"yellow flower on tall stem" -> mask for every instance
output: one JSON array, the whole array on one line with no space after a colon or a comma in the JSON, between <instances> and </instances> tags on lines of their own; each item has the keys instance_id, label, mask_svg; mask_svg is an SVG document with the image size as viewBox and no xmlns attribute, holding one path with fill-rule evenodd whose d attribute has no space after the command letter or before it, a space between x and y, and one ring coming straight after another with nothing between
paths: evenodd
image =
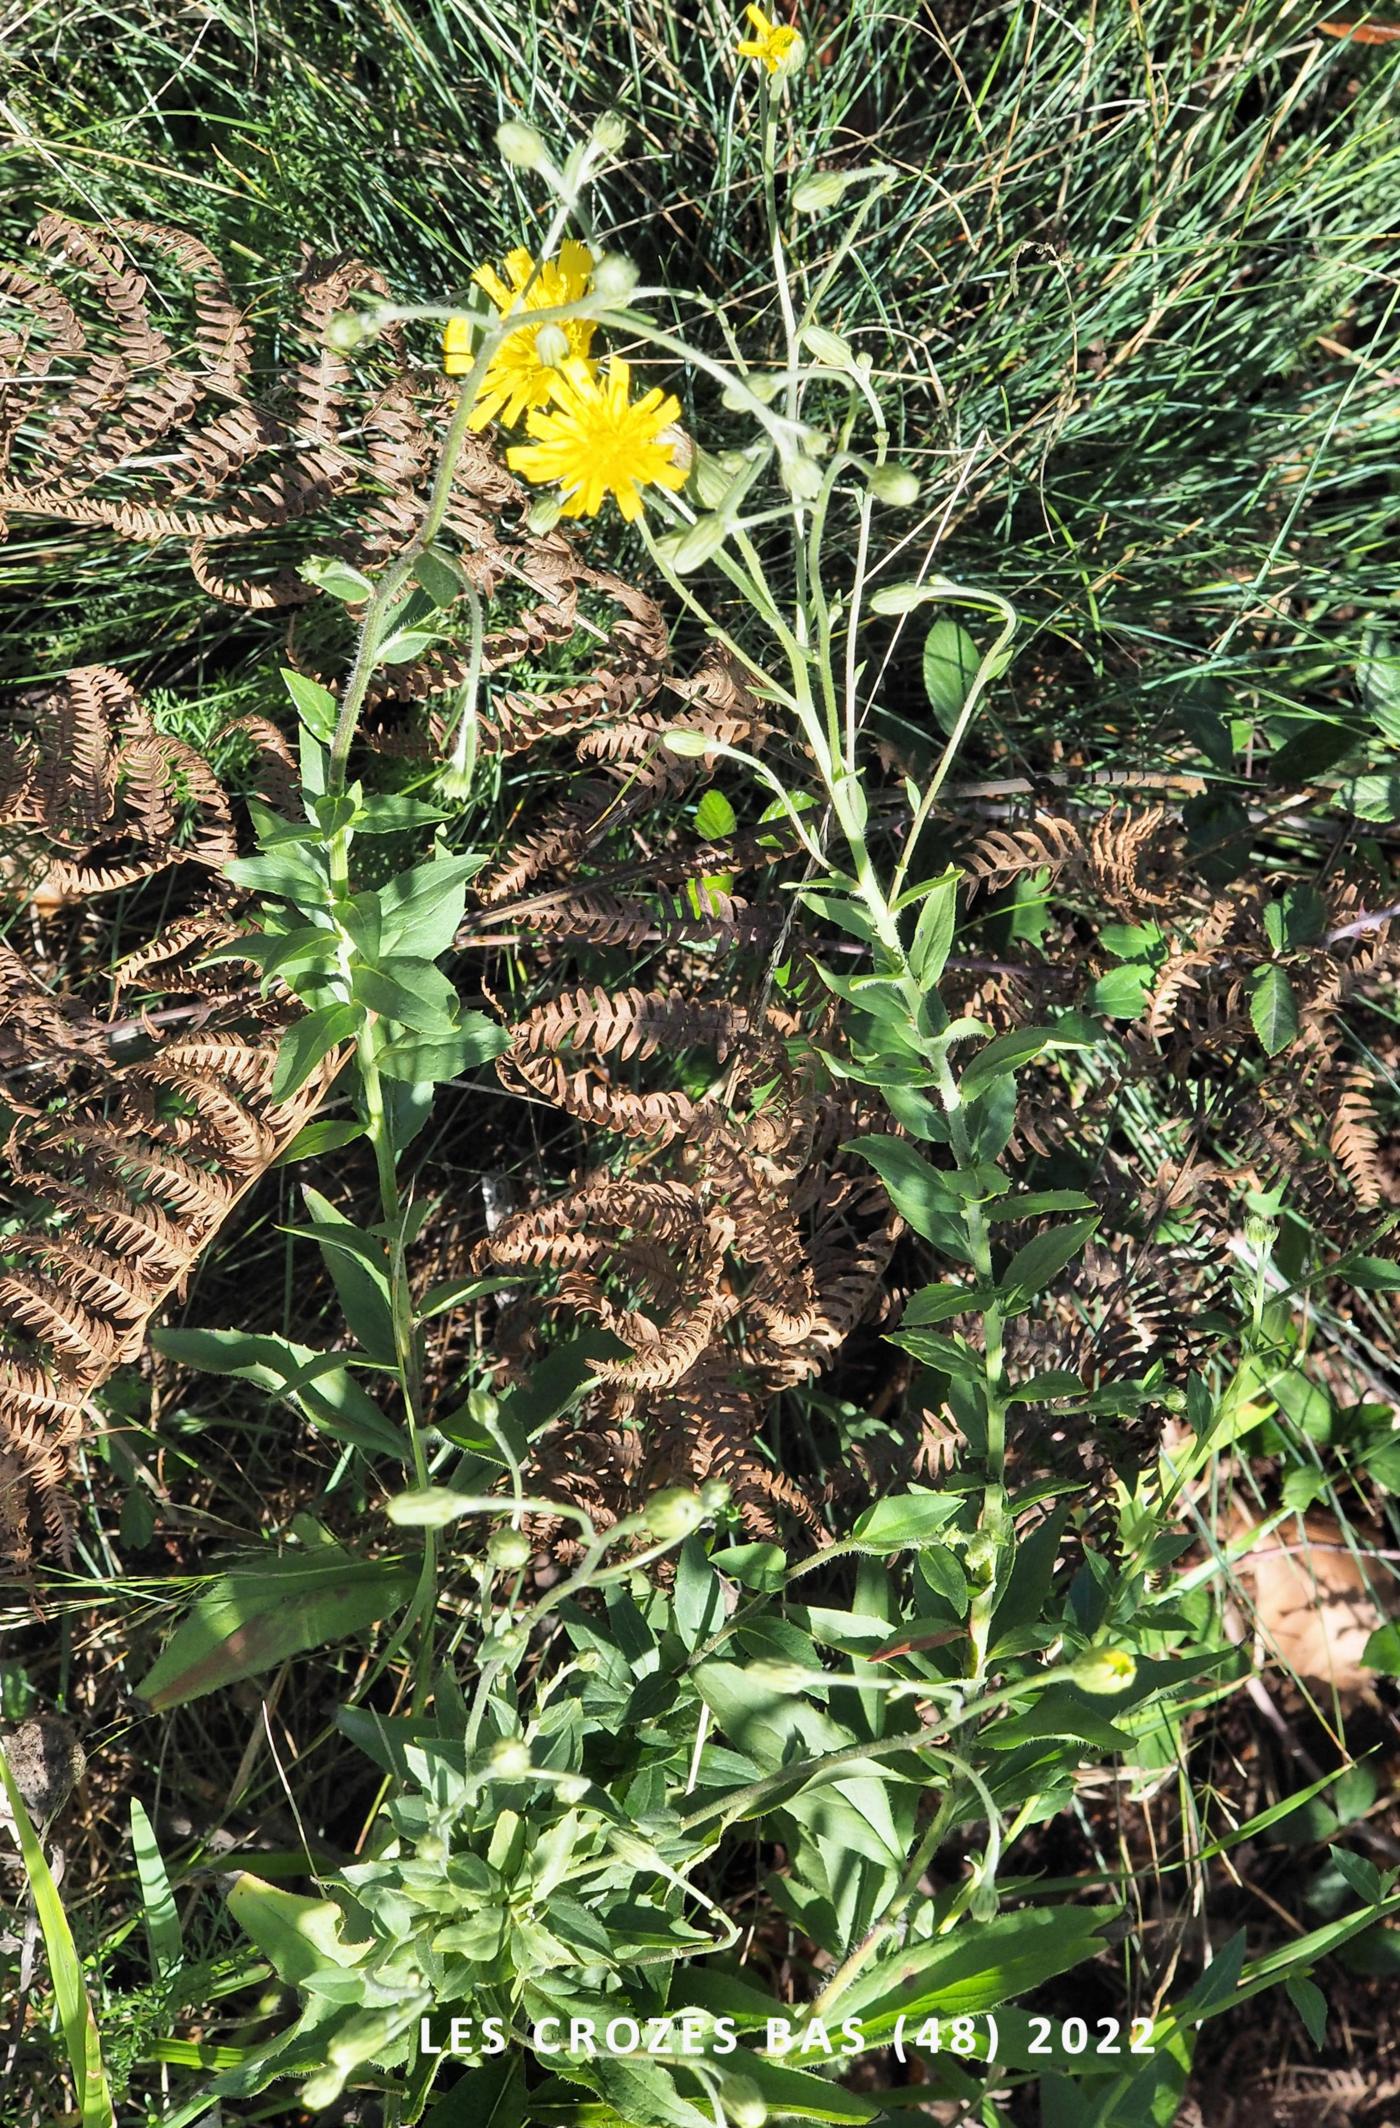
<instances>
[{"instance_id":1,"label":"yellow flower on tall stem","mask_svg":"<svg viewBox=\"0 0 1400 2128\"><path fill-rule=\"evenodd\" d=\"M745 10L746 17L754 33L753 38L740 40L737 46L738 57L757 59L771 75L790 71L800 60L803 42L799 32L794 27L770 21L760 6L750 4Z\"/></svg>"},{"instance_id":2,"label":"yellow flower on tall stem","mask_svg":"<svg viewBox=\"0 0 1400 2128\"><path fill-rule=\"evenodd\" d=\"M606 375L597 375L586 362L573 358L555 373L553 402L548 408L532 410L525 425L534 442L509 449L507 463L533 483L557 483L563 491L562 515L573 517L596 514L610 493L626 519L634 522L643 512L642 488L651 485L674 491L684 485L687 467L677 461L683 439L664 433L680 420L680 405L674 397L654 387L634 403L630 400L630 365L612 357Z\"/></svg>"},{"instance_id":3,"label":"yellow flower on tall stem","mask_svg":"<svg viewBox=\"0 0 1400 2128\"><path fill-rule=\"evenodd\" d=\"M496 416L511 425L531 409L545 405L552 395L560 363L577 359L587 366L594 329L591 319L575 319L522 327L508 335L492 355L475 400L469 426L478 431ZM558 260L543 261L537 273L530 253L521 246L509 253L504 262L505 282L489 265L478 268L472 277L487 294L501 317L550 309L577 302L587 293L594 262L587 245L571 240L563 244ZM473 321L464 316L449 319L443 335L444 369L448 375L464 375L472 368Z\"/></svg>"}]
</instances>

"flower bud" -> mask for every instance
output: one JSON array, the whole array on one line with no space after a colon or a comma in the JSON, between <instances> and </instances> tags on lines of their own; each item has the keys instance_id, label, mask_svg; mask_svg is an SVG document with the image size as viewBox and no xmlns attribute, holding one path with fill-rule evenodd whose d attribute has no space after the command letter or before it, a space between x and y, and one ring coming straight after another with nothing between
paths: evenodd
<instances>
[{"instance_id":1,"label":"flower bud","mask_svg":"<svg viewBox=\"0 0 1400 2128\"><path fill-rule=\"evenodd\" d=\"M694 471L694 493L700 504L707 510L717 509L728 499L745 470L745 459L739 451L730 451L714 454L702 449L697 453Z\"/></svg>"},{"instance_id":2,"label":"flower bud","mask_svg":"<svg viewBox=\"0 0 1400 2128\"><path fill-rule=\"evenodd\" d=\"M708 1479L701 1485L699 1498L706 1512L710 1514L718 1513L728 1506L731 1496L730 1486L722 1479Z\"/></svg>"},{"instance_id":3,"label":"flower bud","mask_svg":"<svg viewBox=\"0 0 1400 2128\"><path fill-rule=\"evenodd\" d=\"M968 1909L970 1917L973 1921L986 1924L996 1917L999 1906L999 1895L995 1877L981 1877L972 1893Z\"/></svg>"},{"instance_id":4,"label":"flower bud","mask_svg":"<svg viewBox=\"0 0 1400 2128\"><path fill-rule=\"evenodd\" d=\"M748 393L765 405L772 404L785 389L786 377L782 371L772 372L749 372L742 381ZM730 411L747 411L747 403L742 389L733 385L726 385L721 394L722 404Z\"/></svg>"},{"instance_id":5,"label":"flower bud","mask_svg":"<svg viewBox=\"0 0 1400 2128\"><path fill-rule=\"evenodd\" d=\"M793 190L791 197L794 209L800 213L816 213L838 205L850 181L847 174L835 171L814 173L800 180Z\"/></svg>"},{"instance_id":6,"label":"flower bud","mask_svg":"<svg viewBox=\"0 0 1400 2128\"><path fill-rule=\"evenodd\" d=\"M349 352L358 347L367 336L369 327L363 317L354 312L342 311L332 316L325 329L325 342L328 348L337 352Z\"/></svg>"},{"instance_id":7,"label":"flower bud","mask_svg":"<svg viewBox=\"0 0 1400 2128\"><path fill-rule=\"evenodd\" d=\"M848 342L840 336L818 325L808 325L803 329L801 337L804 345L821 366L848 374L854 366L854 353Z\"/></svg>"},{"instance_id":8,"label":"flower bud","mask_svg":"<svg viewBox=\"0 0 1400 2128\"><path fill-rule=\"evenodd\" d=\"M487 1544L487 1556L492 1564L501 1570L518 1570L527 1565L532 1555L531 1542L522 1530L505 1527L495 1530Z\"/></svg>"},{"instance_id":9,"label":"flower bud","mask_svg":"<svg viewBox=\"0 0 1400 2128\"><path fill-rule=\"evenodd\" d=\"M497 1743L490 1754L489 1770L493 1778L501 1780L518 1780L528 1777L533 1770L530 1750L522 1738L504 1738Z\"/></svg>"},{"instance_id":10,"label":"flower bud","mask_svg":"<svg viewBox=\"0 0 1400 2128\"><path fill-rule=\"evenodd\" d=\"M544 367L557 368L567 360L570 352L570 345L567 335L561 326L554 322L548 322L537 329L535 336L535 351L539 361Z\"/></svg>"},{"instance_id":11,"label":"flower bud","mask_svg":"<svg viewBox=\"0 0 1400 2128\"><path fill-rule=\"evenodd\" d=\"M670 751L683 758L697 759L713 751L719 743L712 735L702 731L682 727L666 731L662 735L662 742Z\"/></svg>"},{"instance_id":12,"label":"flower bud","mask_svg":"<svg viewBox=\"0 0 1400 2128\"><path fill-rule=\"evenodd\" d=\"M592 287L594 292L610 302L625 302L640 279L639 269L633 261L619 253L607 252L598 259L592 270Z\"/></svg>"},{"instance_id":13,"label":"flower bud","mask_svg":"<svg viewBox=\"0 0 1400 2128\"><path fill-rule=\"evenodd\" d=\"M545 143L534 127L519 121L507 120L498 127L496 133L496 145L502 157L508 164L525 169L538 169L546 159Z\"/></svg>"},{"instance_id":14,"label":"flower bud","mask_svg":"<svg viewBox=\"0 0 1400 2128\"><path fill-rule=\"evenodd\" d=\"M684 575L698 568L723 546L728 530L727 522L716 513L700 517L675 538L668 557L672 567L678 575Z\"/></svg>"},{"instance_id":15,"label":"flower bud","mask_svg":"<svg viewBox=\"0 0 1400 2128\"><path fill-rule=\"evenodd\" d=\"M318 2112L335 2103L340 2097L344 2089L347 2073L339 2069L324 2068L314 2072L300 2087L299 2098L308 2112Z\"/></svg>"},{"instance_id":16,"label":"flower bud","mask_svg":"<svg viewBox=\"0 0 1400 2128\"><path fill-rule=\"evenodd\" d=\"M798 181L791 194L793 208L800 213L816 213L837 205L851 187L868 184L885 184L897 174L892 166L881 162L840 171L819 171L810 173Z\"/></svg>"},{"instance_id":17,"label":"flower bud","mask_svg":"<svg viewBox=\"0 0 1400 2128\"><path fill-rule=\"evenodd\" d=\"M880 587L871 596L869 602L870 610L881 615L901 616L937 599L940 595L940 590L930 583L922 584L900 584Z\"/></svg>"},{"instance_id":18,"label":"flower bud","mask_svg":"<svg viewBox=\"0 0 1400 2128\"><path fill-rule=\"evenodd\" d=\"M814 1683L819 1685L825 1682L821 1670L810 1670L796 1664L759 1658L745 1665L745 1677L757 1690L785 1696L800 1694L810 1689Z\"/></svg>"},{"instance_id":19,"label":"flower bud","mask_svg":"<svg viewBox=\"0 0 1400 2128\"><path fill-rule=\"evenodd\" d=\"M1084 1691L1098 1695L1117 1694L1129 1688L1136 1678L1136 1661L1128 1650L1101 1647L1088 1649L1077 1658L1071 1667L1071 1679Z\"/></svg>"},{"instance_id":20,"label":"flower bud","mask_svg":"<svg viewBox=\"0 0 1400 2128\"><path fill-rule=\"evenodd\" d=\"M964 1550L964 1563L969 1576L980 1582L990 1582L995 1573L998 1555L998 1545L995 1537L986 1529L978 1529L969 1538Z\"/></svg>"},{"instance_id":21,"label":"flower bud","mask_svg":"<svg viewBox=\"0 0 1400 2128\"><path fill-rule=\"evenodd\" d=\"M613 109L602 114L595 123L592 130L592 139L597 148L607 155L618 155L625 145L627 138L627 125L621 114Z\"/></svg>"},{"instance_id":22,"label":"flower bud","mask_svg":"<svg viewBox=\"0 0 1400 2128\"><path fill-rule=\"evenodd\" d=\"M663 1544L679 1541L697 1529L704 1520L705 1510L698 1494L684 1488L677 1487L661 1490L648 1502L645 1510L647 1525L655 1540Z\"/></svg>"},{"instance_id":23,"label":"flower bud","mask_svg":"<svg viewBox=\"0 0 1400 2128\"><path fill-rule=\"evenodd\" d=\"M763 2128L769 2117L768 2106L758 2085L747 2076L725 2074L721 2088L721 2100L724 2116L730 2128Z\"/></svg>"},{"instance_id":24,"label":"flower bud","mask_svg":"<svg viewBox=\"0 0 1400 2128\"><path fill-rule=\"evenodd\" d=\"M798 455L786 461L782 467L782 476L785 487L794 500L800 502L813 502L822 490L822 473L815 461L806 455Z\"/></svg>"},{"instance_id":25,"label":"flower bud","mask_svg":"<svg viewBox=\"0 0 1400 2128\"><path fill-rule=\"evenodd\" d=\"M538 536L552 531L559 521L562 514L562 500L553 494L542 494L533 501L528 511L526 521L529 530Z\"/></svg>"},{"instance_id":26,"label":"flower bud","mask_svg":"<svg viewBox=\"0 0 1400 2128\"><path fill-rule=\"evenodd\" d=\"M448 1488L430 1486L425 1488L409 1490L395 1496L386 1503L385 1511L390 1521L399 1527L442 1528L457 1520L463 1511L459 1503L459 1496Z\"/></svg>"},{"instance_id":27,"label":"flower bud","mask_svg":"<svg viewBox=\"0 0 1400 2128\"><path fill-rule=\"evenodd\" d=\"M869 491L879 501L892 507L910 508L919 500L920 484L914 473L908 468L899 464L889 464L873 469L868 480Z\"/></svg>"},{"instance_id":28,"label":"flower bud","mask_svg":"<svg viewBox=\"0 0 1400 2128\"><path fill-rule=\"evenodd\" d=\"M498 1661L512 1666L526 1650L529 1640L528 1630L522 1625L512 1624L504 1627L483 1643L480 1652L483 1661Z\"/></svg>"},{"instance_id":29,"label":"flower bud","mask_svg":"<svg viewBox=\"0 0 1400 2128\"><path fill-rule=\"evenodd\" d=\"M396 2035L396 2021L392 2013L386 2011L360 2012L342 2031L332 2036L326 2047L328 2061L333 2067L347 2072L372 2059L389 2045Z\"/></svg>"}]
</instances>

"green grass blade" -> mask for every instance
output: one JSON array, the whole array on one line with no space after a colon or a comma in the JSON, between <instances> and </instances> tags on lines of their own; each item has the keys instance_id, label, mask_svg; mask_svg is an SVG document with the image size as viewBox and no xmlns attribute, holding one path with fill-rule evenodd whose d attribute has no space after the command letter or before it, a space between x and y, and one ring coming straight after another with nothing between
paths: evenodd
<instances>
[{"instance_id":1,"label":"green grass blade","mask_svg":"<svg viewBox=\"0 0 1400 2128\"><path fill-rule=\"evenodd\" d=\"M184 1962L182 1934L169 1876L147 1813L138 1799L131 1799L132 1842L142 1897L144 1919L154 1978L162 1981L176 1973Z\"/></svg>"},{"instance_id":2,"label":"green grass blade","mask_svg":"<svg viewBox=\"0 0 1400 2128\"><path fill-rule=\"evenodd\" d=\"M0 1747L0 1779L14 1822L17 1838L43 1936L64 2039L80 2107L81 2128L116 2128L116 2119L102 2061L99 2036L83 1980L82 1967L58 1889L23 1800Z\"/></svg>"}]
</instances>

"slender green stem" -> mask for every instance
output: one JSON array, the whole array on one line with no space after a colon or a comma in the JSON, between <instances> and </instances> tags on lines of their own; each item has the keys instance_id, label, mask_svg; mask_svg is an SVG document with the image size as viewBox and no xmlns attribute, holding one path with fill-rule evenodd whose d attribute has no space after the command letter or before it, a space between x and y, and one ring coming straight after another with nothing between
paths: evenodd
<instances>
[{"instance_id":1,"label":"slender green stem","mask_svg":"<svg viewBox=\"0 0 1400 2128\"><path fill-rule=\"evenodd\" d=\"M689 1833L716 1817L721 1819L712 1836L716 1841L737 1818L761 1814L763 1806L793 1784L803 1785L813 1776L856 1761L879 1760L907 1752L935 1751L946 1757L944 1742L951 1732L1011 1704L1028 1691L1038 1693L1070 1676L1070 1667L1066 1665L1021 1678L968 1698L963 1687L945 1686L953 1703L935 1724L916 1731L853 1744L788 1763L750 1783L708 1803L678 1821L680 1831ZM938 1689L931 1681L927 1689L931 1697Z\"/></svg>"}]
</instances>

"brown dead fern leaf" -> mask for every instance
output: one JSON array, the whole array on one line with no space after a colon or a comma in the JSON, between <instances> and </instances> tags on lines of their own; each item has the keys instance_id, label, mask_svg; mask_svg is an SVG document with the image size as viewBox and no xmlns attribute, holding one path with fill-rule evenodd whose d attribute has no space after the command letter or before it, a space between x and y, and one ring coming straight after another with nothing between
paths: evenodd
<instances>
[{"instance_id":1,"label":"brown dead fern leaf","mask_svg":"<svg viewBox=\"0 0 1400 2128\"><path fill-rule=\"evenodd\" d=\"M1379 1163L1379 1134L1372 1102L1372 1081L1370 1072L1358 1069L1347 1074L1337 1089L1330 1133L1330 1150L1350 1182L1360 1206L1369 1210L1384 1202L1385 1189Z\"/></svg>"},{"instance_id":2,"label":"brown dead fern leaf","mask_svg":"<svg viewBox=\"0 0 1400 2128\"><path fill-rule=\"evenodd\" d=\"M91 1396L113 1369L139 1354L151 1315L182 1283L224 1220L317 1105L333 1060L289 1102L274 1103L270 1092L286 1009L221 987L219 978L181 965L233 931L228 895L173 924L124 965L128 985L161 969L165 991L183 999L163 1039L153 1021L107 1022L80 998L49 990L10 942L0 945L0 1065L12 1120L4 1148L11 1197L26 1223L0 1243L0 1557L22 1566L32 1556L37 1524L60 1551L67 1550L66 1478L70 1451L85 1431ZM194 865L210 883L235 844L228 800L205 764L180 742L160 733L124 679L106 668L85 668L14 706L21 773L11 777L0 813L7 854L2 888L62 901L144 881L172 867Z\"/></svg>"}]
</instances>

